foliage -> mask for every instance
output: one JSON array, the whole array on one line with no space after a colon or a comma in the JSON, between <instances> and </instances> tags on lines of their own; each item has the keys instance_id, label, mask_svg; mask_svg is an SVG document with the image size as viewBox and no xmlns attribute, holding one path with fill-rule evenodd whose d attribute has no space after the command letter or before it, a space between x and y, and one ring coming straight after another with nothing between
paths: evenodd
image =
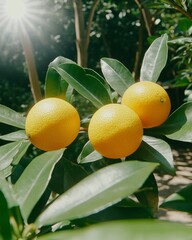
<instances>
[{"instance_id":1,"label":"foliage","mask_svg":"<svg viewBox=\"0 0 192 240\"><path fill-rule=\"evenodd\" d=\"M0 235L1 239L77 239L101 239L104 235L106 239L154 239L191 239L191 229L182 224L164 223L154 219L159 210L158 197L158 188L154 175L157 169L174 176L175 172L171 149L166 140L168 138L181 141L192 142L192 117L191 112L192 102L189 101L174 112L170 116L163 125L146 131L140 148L133 154L125 159L112 160L103 157L95 151L88 140L87 133L87 128L92 112L88 110L82 121L81 130L75 142L66 149L49 152L39 152L32 147L25 134L25 117L13 110L2 105L0 107L0 120L2 124L7 124L14 127L14 131L0 137L4 141L10 141L0 146ZM70 60L62 57L58 57L50 63L47 72L45 84L45 96L65 97L69 101L73 101L80 94L84 100L84 105L88 102L96 109L110 102L117 102L127 87L134 82L128 69L119 61L109 58L101 58L101 64L102 76L91 69L83 68ZM167 61L168 41L167 35L163 35L152 43L145 55L141 69L141 74L148 77L147 80L156 82ZM180 211L191 212L191 185L167 199L160 207L176 209ZM147 221L131 221L129 219L152 219ZM27 156L31 147L34 151L33 155ZM148 65L152 70L146 75ZM92 225L78 230L74 230L88 225ZM77 110L81 110L77 103Z\"/></svg>"},{"instance_id":2,"label":"foliage","mask_svg":"<svg viewBox=\"0 0 192 240\"><path fill-rule=\"evenodd\" d=\"M167 33L169 37L169 59L171 59L162 72L159 79L164 85L173 86L188 86L191 81L191 20L182 13L159 0L151 1L152 0L139 1L142 8L139 8L135 1L117 1L113 0L107 1L102 0L98 6L92 24L90 35L89 57L88 60L89 67L100 72L100 58L104 57L117 59L123 63L130 71L133 75L135 79L139 79L140 68L143 58L145 52L151 42L162 34ZM33 6L38 6L38 11L34 11L35 16L28 30L29 35L34 49L37 69L41 83L43 84L47 69L47 65L58 55L63 55L68 58L76 61L75 31L74 22L74 14L72 1L65 0L53 1L47 0L42 2L35 0ZM20 111L27 109L32 101L30 94L30 89L28 85L26 64L22 52L22 48L18 37L13 29L11 29L6 25L0 24L2 33L0 37L0 46L2 50L2 56L0 60L1 75L0 88L3 93L0 98L1 103ZM88 14L92 5L93 1L83 1L83 11L86 22L88 19ZM176 1L182 3L185 9L190 12L191 1ZM143 20L143 16L143 12L148 20L147 25ZM10 95L10 91L16 93ZM34 28L37 23L38 28Z\"/></svg>"}]
</instances>

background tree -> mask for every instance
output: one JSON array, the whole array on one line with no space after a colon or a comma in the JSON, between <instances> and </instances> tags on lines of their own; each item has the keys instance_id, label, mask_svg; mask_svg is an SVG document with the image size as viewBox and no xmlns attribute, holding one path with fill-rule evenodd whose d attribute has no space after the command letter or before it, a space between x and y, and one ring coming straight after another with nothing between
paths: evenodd
<instances>
[{"instance_id":1,"label":"background tree","mask_svg":"<svg viewBox=\"0 0 192 240\"><path fill-rule=\"evenodd\" d=\"M92 24L94 15L98 4L99 4L100 0L94 0L91 6L87 6L87 10L90 7L87 23L84 22L86 22L83 9L83 4L82 0L73 0L74 13L75 23L76 40L77 56L77 63L82 66L86 67L87 66L88 56L88 51L90 39L91 26Z\"/></svg>"},{"instance_id":2,"label":"background tree","mask_svg":"<svg viewBox=\"0 0 192 240\"><path fill-rule=\"evenodd\" d=\"M41 83L44 82L48 64L56 57L60 55L71 59L77 62L77 50L79 47L79 57L81 52L81 58L87 59L87 66L99 71L99 61L102 56L111 57L117 59L130 69L136 79L139 79L139 72L144 52L152 41L164 33L168 34L170 40L175 40L169 43L169 58L173 59L170 65L167 65L160 77L160 81L168 85L175 83L185 83L186 87L191 80L191 42L190 38L191 34L191 20L185 15L166 4L162 1L158 0L153 1L149 0L142 1L138 0L132 1L116 1L112 0L108 1L76 1L74 2L66 0L54 1L47 0L40 4L43 6L37 10L38 27L27 30L34 50L34 56L36 61L37 71ZM1 74L0 75L1 80L0 85L1 89L4 89L5 94L1 94L0 101L16 109L21 110L25 109L32 100L29 86L25 62L19 38L16 38L13 31L1 25L2 33L0 39L1 56L0 63ZM77 8L81 2L82 7L80 13L83 18L84 25L79 29L79 33L86 43L76 41L75 23L74 4ZM5 93L6 89L12 92L21 97L15 97ZM189 14L191 1L186 1L187 11ZM180 37L186 37L181 41L174 41ZM80 51L80 42L83 47ZM179 53L175 57L175 52Z\"/></svg>"}]
</instances>

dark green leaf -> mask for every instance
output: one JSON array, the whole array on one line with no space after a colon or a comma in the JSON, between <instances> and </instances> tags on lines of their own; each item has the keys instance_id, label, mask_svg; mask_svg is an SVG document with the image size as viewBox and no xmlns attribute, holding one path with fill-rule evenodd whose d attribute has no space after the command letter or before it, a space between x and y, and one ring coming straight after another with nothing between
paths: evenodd
<instances>
[{"instance_id":1,"label":"dark green leaf","mask_svg":"<svg viewBox=\"0 0 192 240\"><path fill-rule=\"evenodd\" d=\"M161 208L165 208L174 210L188 212L188 213L192 213L192 184L189 185L175 193L168 197L160 206Z\"/></svg>"},{"instance_id":2,"label":"dark green leaf","mask_svg":"<svg viewBox=\"0 0 192 240\"><path fill-rule=\"evenodd\" d=\"M162 70L165 66L167 61L168 51L168 49L167 42L168 38L166 34L161 37L156 39L151 45L146 52L142 63L140 76L140 80L143 81L150 81L155 82L157 81Z\"/></svg>"},{"instance_id":3,"label":"dark green leaf","mask_svg":"<svg viewBox=\"0 0 192 240\"><path fill-rule=\"evenodd\" d=\"M158 192L158 188L156 180L153 174L151 174L143 185L141 189L135 194L137 198L142 205L147 208L153 217L157 217L158 209L158 203L159 197Z\"/></svg>"},{"instance_id":4,"label":"dark green leaf","mask_svg":"<svg viewBox=\"0 0 192 240\"><path fill-rule=\"evenodd\" d=\"M60 194L64 192L70 188L88 175L86 171L79 165L72 162L68 160L63 158L62 160L57 163L53 172L51 180L49 185L52 190L53 191Z\"/></svg>"},{"instance_id":5,"label":"dark green leaf","mask_svg":"<svg viewBox=\"0 0 192 240\"><path fill-rule=\"evenodd\" d=\"M102 58L101 61L101 69L105 78L112 89L114 89L118 94L122 96L125 91L128 87L134 83L134 80L132 75L128 69L120 62L117 60L109 58Z\"/></svg>"},{"instance_id":6,"label":"dark green leaf","mask_svg":"<svg viewBox=\"0 0 192 240\"><path fill-rule=\"evenodd\" d=\"M188 142L192 142L192 130L191 132L192 126L192 102L187 102L173 112L169 117L166 122L159 127L153 129L153 133L154 132L165 135L167 137L171 139L181 141Z\"/></svg>"},{"instance_id":7,"label":"dark green leaf","mask_svg":"<svg viewBox=\"0 0 192 240\"><path fill-rule=\"evenodd\" d=\"M25 129L25 119L22 115L7 107L3 105L0 105L0 122L9 125L23 129Z\"/></svg>"},{"instance_id":8,"label":"dark green leaf","mask_svg":"<svg viewBox=\"0 0 192 240\"><path fill-rule=\"evenodd\" d=\"M132 155L137 159L143 160L149 162L155 162L160 163L160 167L168 173L174 176L175 172L173 161L173 157L171 149L169 145L164 141L160 139L152 137L146 136L144 136L143 139L142 143L138 150Z\"/></svg>"},{"instance_id":9,"label":"dark green leaf","mask_svg":"<svg viewBox=\"0 0 192 240\"><path fill-rule=\"evenodd\" d=\"M76 230L61 231L43 236L38 238L38 240L59 240L63 239L72 240L80 239L85 240L97 240L101 239L110 240L153 240L191 240L192 232L192 228L187 226L183 224L166 222L161 221L149 220L138 220L136 221L117 221L102 223L90 226L82 229Z\"/></svg>"},{"instance_id":10,"label":"dark green leaf","mask_svg":"<svg viewBox=\"0 0 192 240\"><path fill-rule=\"evenodd\" d=\"M66 92L68 85L61 77L53 68L49 67L47 73L45 83L45 96L46 98L51 97L57 97L65 99L66 93Z\"/></svg>"},{"instance_id":11,"label":"dark green leaf","mask_svg":"<svg viewBox=\"0 0 192 240\"><path fill-rule=\"evenodd\" d=\"M97 212L110 206L133 193L140 188L146 179L152 171L156 168L157 164L151 163L142 162L134 161L124 162L111 165L101 169L92 174L85 178L80 182L63 194L50 205L38 218L36 222L37 226L47 225L61 221L74 219L84 217Z\"/></svg>"},{"instance_id":12,"label":"dark green leaf","mask_svg":"<svg viewBox=\"0 0 192 240\"><path fill-rule=\"evenodd\" d=\"M12 235L11 230L12 230L9 219L9 211L7 202L5 197L3 193L2 192L1 190L0 192L0 214L1 212L0 217L0 236L1 236L3 240L12 240Z\"/></svg>"},{"instance_id":13,"label":"dark green leaf","mask_svg":"<svg viewBox=\"0 0 192 240\"><path fill-rule=\"evenodd\" d=\"M86 98L93 103L93 105L97 107L98 108L108 103L111 103L111 98L108 92L108 91L102 83L95 77L91 75L86 75L84 69L79 66L75 64L64 64L56 67L55 69L65 81L69 84L78 92L84 97Z\"/></svg>"},{"instance_id":14,"label":"dark green leaf","mask_svg":"<svg viewBox=\"0 0 192 240\"><path fill-rule=\"evenodd\" d=\"M60 65L60 64L73 63L75 64L76 63L71 60L60 56L50 63L47 71L45 83L45 96L48 97L53 97L66 98L66 94L68 87L68 83L58 74L54 68Z\"/></svg>"},{"instance_id":15,"label":"dark green leaf","mask_svg":"<svg viewBox=\"0 0 192 240\"><path fill-rule=\"evenodd\" d=\"M20 206L22 214L25 219L27 219L31 211L45 190L49 182L53 169L55 165L59 160L62 156L63 152L63 150L59 150L57 151L47 152L43 154L38 156L34 159L32 161L27 167L24 171L23 173L14 186L14 190L17 197L17 200Z\"/></svg>"},{"instance_id":16,"label":"dark green leaf","mask_svg":"<svg viewBox=\"0 0 192 240\"><path fill-rule=\"evenodd\" d=\"M90 143L90 141L88 141L83 148L80 154L77 159L78 163L86 163L93 162L99 160L103 158L103 156L96 151Z\"/></svg>"},{"instance_id":17,"label":"dark green leaf","mask_svg":"<svg viewBox=\"0 0 192 240\"><path fill-rule=\"evenodd\" d=\"M96 78L104 85L107 90L108 90L109 94L111 93L110 87L106 81L103 77L93 70L88 68L83 69L85 70L86 75L90 75Z\"/></svg>"}]
</instances>

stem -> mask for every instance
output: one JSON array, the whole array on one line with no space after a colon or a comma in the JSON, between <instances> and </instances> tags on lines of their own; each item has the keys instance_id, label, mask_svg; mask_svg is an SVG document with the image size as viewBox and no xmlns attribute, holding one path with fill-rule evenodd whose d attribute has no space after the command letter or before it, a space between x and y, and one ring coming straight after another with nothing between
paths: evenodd
<instances>
[{"instance_id":1,"label":"stem","mask_svg":"<svg viewBox=\"0 0 192 240\"><path fill-rule=\"evenodd\" d=\"M87 50L88 50L90 38L91 25L92 25L94 15L97 7L100 1L101 0L95 0L93 3L92 8L91 8L88 20L86 35L85 41Z\"/></svg>"},{"instance_id":2,"label":"stem","mask_svg":"<svg viewBox=\"0 0 192 240\"><path fill-rule=\"evenodd\" d=\"M147 20L147 15L145 10L139 1L140 0L135 0L135 2L137 5L143 17L145 24L146 29L149 37L150 35L151 37L151 31L149 25L148 18Z\"/></svg>"},{"instance_id":3,"label":"stem","mask_svg":"<svg viewBox=\"0 0 192 240\"><path fill-rule=\"evenodd\" d=\"M187 12L181 8L178 4L174 3L172 3L172 6L181 13L187 17L192 20L192 15Z\"/></svg>"},{"instance_id":4,"label":"stem","mask_svg":"<svg viewBox=\"0 0 192 240\"><path fill-rule=\"evenodd\" d=\"M141 62L142 57L143 41L143 31L144 25L143 27L143 22L141 19L141 25L139 30L138 39L138 44L136 53L135 62L133 73L133 75L136 81L139 81L140 74Z\"/></svg>"},{"instance_id":5,"label":"stem","mask_svg":"<svg viewBox=\"0 0 192 240\"><path fill-rule=\"evenodd\" d=\"M37 231L35 224L31 223L33 224L26 225L24 230L22 234L22 237L25 239L34 239L34 238L36 235L36 229Z\"/></svg>"},{"instance_id":6,"label":"stem","mask_svg":"<svg viewBox=\"0 0 192 240\"><path fill-rule=\"evenodd\" d=\"M36 102L42 99L42 96L39 81L37 70L34 57L33 48L29 37L27 32L24 27L21 26L21 36L20 34L21 39L21 43L23 48L25 59L27 65L29 78L30 83L31 87L32 94L35 102Z\"/></svg>"}]
</instances>

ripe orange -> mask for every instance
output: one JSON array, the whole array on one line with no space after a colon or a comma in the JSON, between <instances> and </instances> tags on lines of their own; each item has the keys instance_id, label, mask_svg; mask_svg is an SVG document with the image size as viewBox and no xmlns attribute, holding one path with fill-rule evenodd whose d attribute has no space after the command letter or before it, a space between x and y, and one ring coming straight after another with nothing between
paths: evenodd
<instances>
[{"instance_id":1,"label":"ripe orange","mask_svg":"<svg viewBox=\"0 0 192 240\"><path fill-rule=\"evenodd\" d=\"M134 111L127 107L123 105L119 104L107 104L96 111L90 121L88 129L88 135L91 143L96 150L104 156L108 158L122 158L127 156L131 154L136 151L140 144L142 140L143 132L142 124L138 116Z\"/></svg>"},{"instance_id":2,"label":"ripe orange","mask_svg":"<svg viewBox=\"0 0 192 240\"><path fill-rule=\"evenodd\" d=\"M64 100L57 98L45 98L34 105L29 112L26 118L26 133L32 143L38 148L45 151L50 151L59 149L64 148L73 142L73 140L77 137L80 127L80 118L78 113L76 109L69 103Z\"/></svg>"},{"instance_id":3,"label":"ripe orange","mask_svg":"<svg viewBox=\"0 0 192 240\"><path fill-rule=\"evenodd\" d=\"M132 109L137 113L141 120L144 128L148 128L155 127L160 125L168 118L171 108L171 104L170 99L166 91L159 84L152 82L145 81L141 81L136 83L132 85L127 89L123 95L122 100L122 104L126 105Z\"/></svg>"}]
</instances>

